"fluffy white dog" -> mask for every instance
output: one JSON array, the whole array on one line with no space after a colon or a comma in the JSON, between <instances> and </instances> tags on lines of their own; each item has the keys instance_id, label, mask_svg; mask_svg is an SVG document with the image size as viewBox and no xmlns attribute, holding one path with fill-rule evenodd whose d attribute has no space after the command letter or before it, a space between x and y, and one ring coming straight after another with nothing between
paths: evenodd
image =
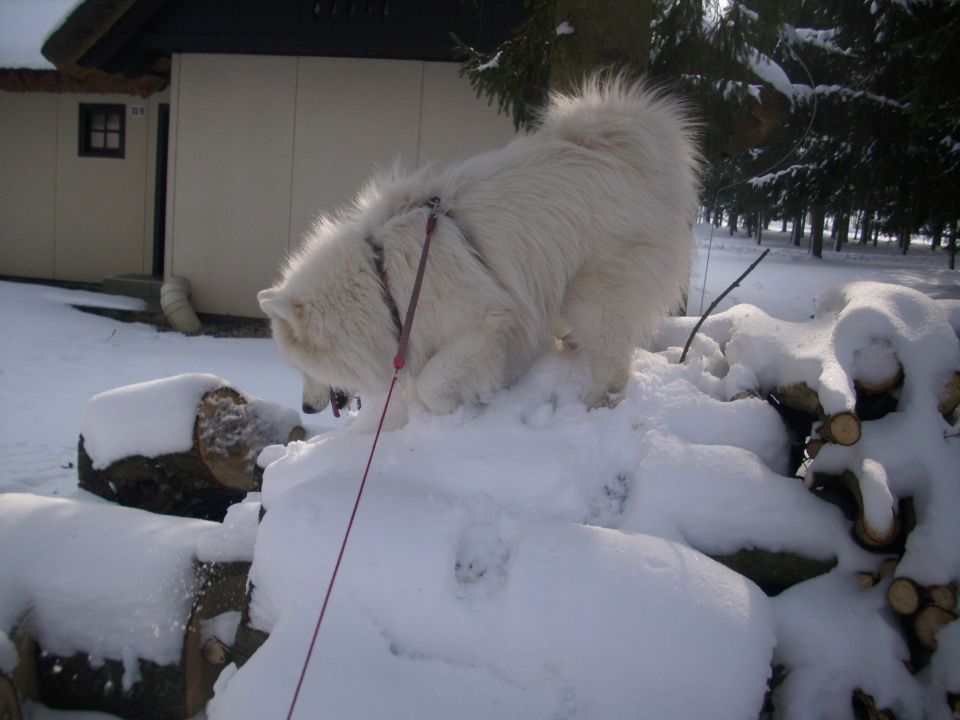
<instances>
[{"instance_id":1,"label":"fluffy white dog","mask_svg":"<svg viewBox=\"0 0 960 720\"><path fill-rule=\"evenodd\" d=\"M304 373L304 409L323 410L335 388L363 395L382 396L392 377L400 323L408 305L429 217L436 207L437 220L401 383L408 400L418 398L432 413L449 413L462 403L483 402L520 375L556 336L588 359L593 382L584 400L591 407L617 402L627 380L632 351L664 314L678 307L688 278L692 253L691 223L697 206L696 181L699 160L691 122L678 102L621 78L605 81L594 77L575 95L554 95L542 114L540 127L503 147L440 170L429 167L410 175L374 179L359 195L353 207L334 218L321 218L302 249L288 261L281 282L257 296L285 359Z\"/></svg>"}]
</instances>

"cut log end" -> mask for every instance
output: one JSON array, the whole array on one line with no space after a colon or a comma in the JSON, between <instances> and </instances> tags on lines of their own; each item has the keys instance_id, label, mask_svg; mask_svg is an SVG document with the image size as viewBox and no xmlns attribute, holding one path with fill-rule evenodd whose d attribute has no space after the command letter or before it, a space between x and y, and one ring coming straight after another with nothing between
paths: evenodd
<instances>
[{"instance_id":1,"label":"cut log end","mask_svg":"<svg viewBox=\"0 0 960 720\"><path fill-rule=\"evenodd\" d=\"M10 678L0 675L0 720L23 720L23 716L17 692Z\"/></svg>"},{"instance_id":2,"label":"cut log end","mask_svg":"<svg viewBox=\"0 0 960 720\"><path fill-rule=\"evenodd\" d=\"M913 621L914 632L919 643L928 650L936 650L937 646L936 636L940 629L957 619L957 614L930 604L917 613Z\"/></svg>"},{"instance_id":3,"label":"cut log end","mask_svg":"<svg viewBox=\"0 0 960 720\"><path fill-rule=\"evenodd\" d=\"M850 446L855 444L860 440L862 432L860 421L853 412L842 412L825 419L821 428L821 434L825 440L844 446Z\"/></svg>"},{"instance_id":4,"label":"cut log end","mask_svg":"<svg viewBox=\"0 0 960 720\"><path fill-rule=\"evenodd\" d=\"M941 414L946 416L952 414L960 405L960 372L955 372L951 378L944 387L938 406L938 410Z\"/></svg>"},{"instance_id":5,"label":"cut log end","mask_svg":"<svg viewBox=\"0 0 960 720\"><path fill-rule=\"evenodd\" d=\"M890 586L887 593L890 606L900 615L911 615L917 612L920 608L922 597L922 589L917 583L907 577L901 577L894 580Z\"/></svg>"},{"instance_id":6,"label":"cut log end","mask_svg":"<svg viewBox=\"0 0 960 720\"><path fill-rule=\"evenodd\" d=\"M880 395L889 393L896 388L903 382L904 376L902 365L897 361L892 371L883 376L866 378L855 378L854 383L855 389L859 392L868 395Z\"/></svg>"}]
</instances>

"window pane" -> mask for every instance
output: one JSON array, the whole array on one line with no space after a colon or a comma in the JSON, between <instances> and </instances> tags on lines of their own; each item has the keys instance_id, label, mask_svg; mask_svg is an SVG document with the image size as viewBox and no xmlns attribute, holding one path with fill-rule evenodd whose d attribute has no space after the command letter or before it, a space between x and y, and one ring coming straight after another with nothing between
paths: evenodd
<instances>
[{"instance_id":1,"label":"window pane","mask_svg":"<svg viewBox=\"0 0 960 720\"><path fill-rule=\"evenodd\" d=\"M119 149L120 145L120 138L119 133L109 132L106 137L107 145L106 143L107 148L112 149Z\"/></svg>"},{"instance_id":2,"label":"window pane","mask_svg":"<svg viewBox=\"0 0 960 720\"><path fill-rule=\"evenodd\" d=\"M91 122L90 126L92 130L101 130L105 129L106 125L106 117L105 113L92 113L91 118Z\"/></svg>"},{"instance_id":3,"label":"window pane","mask_svg":"<svg viewBox=\"0 0 960 720\"><path fill-rule=\"evenodd\" d=\"M103 149L105 146L105 132L90 132L90 145L91 149Z\"/></svg>"},{"instance_id":4,"label":"window pane","mask_svg":"<svg viewBox=\"0 0 960 720\"><path fill-rule=\"evenodd\" d=\"M118 113L112 113L107 116L107 129L110 130L119 131L120 127L120 117Z\"/></svg>"}]
</instances>

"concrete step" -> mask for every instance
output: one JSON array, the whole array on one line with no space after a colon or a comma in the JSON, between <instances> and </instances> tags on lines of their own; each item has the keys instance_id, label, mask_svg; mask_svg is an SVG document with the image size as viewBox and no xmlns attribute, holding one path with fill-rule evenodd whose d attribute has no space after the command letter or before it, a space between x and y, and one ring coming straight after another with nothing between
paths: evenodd
<instances>
[{"instance_id":1,"label":"concrete step","mask_svg":"<svg viewBox=\"0 0 960 720\"><path fill-rule=\"evenodd\" d=\"M160 310L160 297L163 280L149 275L135 274L125 274L103 278L102 287L104 292L143 299L147 304L147 310Z\"/></svg>"}]
</instances>

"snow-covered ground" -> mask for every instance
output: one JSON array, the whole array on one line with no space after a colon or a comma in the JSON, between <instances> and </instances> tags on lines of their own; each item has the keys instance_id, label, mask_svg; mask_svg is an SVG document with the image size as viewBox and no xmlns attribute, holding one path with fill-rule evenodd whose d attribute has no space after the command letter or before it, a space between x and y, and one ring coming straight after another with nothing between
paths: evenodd
<instances>
[{"instance_id":1,"label":"snow-covered ground","mask_svg":"<svg viewBox=\"0 0 960 720\"><path fill-rule=\"evenodd\" d=\"M950 718L942 693L960 690L960 622L943 629L933 663L917 677L903 669L909 651L885 600L885 584L864 591L854 573L875 570L882 559L852 542L849 521L787 474L787 434L775 410L760 400L727 401L740 390L802 380L818 391L827 413L840 412L852 403L851 378L877 343L899 357L907 375L898 412L865 426L863 440L852 448L831 447L815 460L825 472L853 469L864 478L865 513L879 526L888 521L894 498L914 496L920 520L900 567L924 584L943 584L960 578L959 486L960 445L935 411L937 392L959 365L960 300L960 280L940 254L916 246L905 259L887 248L831 252L816 261L771 232L763 244L775 249L716 311L683 367L675 362L693 319L670 319L650 351L638 351L626 399L614 409L587 412L577 398L586 378L576 358L551 353L487 407L436 418L414 408L408 425L384 436L298 707L297 717L324 717L593 718L753 718L758 714L772 663L790 671L776 699L780 718L849 717L851 690L860 688L902 718ZM92 396L115 387L186 373L213 373L251 395L295 409L300 403L299 377L282 363L271 341L191 338L77 312L72 303L135 307L135 301L37 285L0 282L0 592L0 670L10 671L16 656L5 635L28 609L42 644L57 653L80 651L125 662L128 683L137 681L135 657L167 662L176 657L192 590L187 570L193 559L252 558L253 624L271 637L244 667L227 666L207 714L213 719L285 717L367 455L371 436L349 431L350 419L307 418L310 440L264 451L264 491L233 509L224 524L152 516L106 503L76 487L77 440ZM835 570L769 599L752 583L709 558L752 547L836 560ZM706 269L706 305L749 265L760 250L747 238L733 236L699 227L700 262L691 280L690 310L697 312ZM188 394L210 380L186 377L164 388ZM894 283L921 291L861 284L828 293L829 288L855 280ZM88 717L35 708L32 720ZM133 435L130 422L116 422L117 436ZM268 513L256 524L260 501Z\"/></svg>"}]
</instances>

